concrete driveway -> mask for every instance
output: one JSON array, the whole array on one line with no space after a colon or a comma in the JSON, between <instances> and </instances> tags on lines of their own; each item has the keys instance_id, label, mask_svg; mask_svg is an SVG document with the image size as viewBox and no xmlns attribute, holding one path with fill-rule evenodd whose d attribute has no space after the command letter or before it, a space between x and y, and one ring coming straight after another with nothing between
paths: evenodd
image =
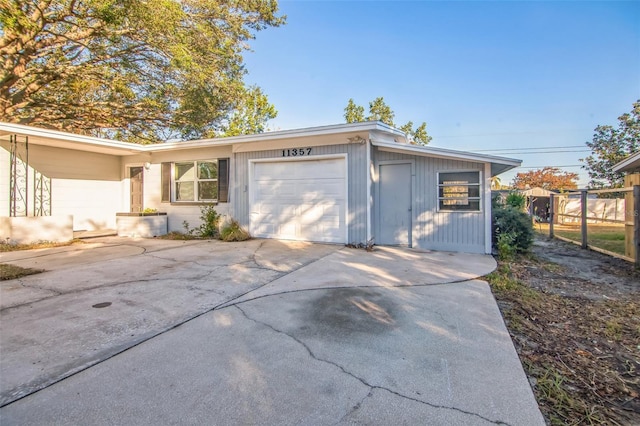
<instances>
[{"instance_id":1,"label":"concrete driveway","mask_svg":"<svg viewBox=\"0 0 640 426\"><path fill-rule=\"evenodd\" d=\"M495 262L488 256L382 248L369 252L332 245L256 240L245 242L137 240L110 237L71 247L0 254L0 263L43 268L49 272L0 283L0 419L3 424L397 424L477 424L544 425L543 420L487 283L474 279L493 270Z\"/></svg>"}]
</instances>

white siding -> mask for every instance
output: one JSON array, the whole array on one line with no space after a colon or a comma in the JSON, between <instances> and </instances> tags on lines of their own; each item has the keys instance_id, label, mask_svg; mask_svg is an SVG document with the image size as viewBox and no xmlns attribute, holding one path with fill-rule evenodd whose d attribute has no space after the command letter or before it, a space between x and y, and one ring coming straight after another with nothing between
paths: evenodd
<instances>
[{"instance_id":1,"label":"white siding","mask_svg":"<svg viewBox=\"0 0 640 426\"><path fill-rule=\"evenodd\" d=\"M154 208L161 212L167 212L169 232L185 232L184 221L191 228L195 228L201 225L201 205L195 203L189 204L161 202L161 163L165 162L188 161L202 160L232 157L231 146L217 147L177 150L155 153L151 155L139 155L125 158L123 163L123 197L126 208L124 211L129 211L129 199L130 185L126 169L131 166L139 166L149 161L150 165L148 170L144 169L144 208ZM229 216L230 208L230 203L218 203L215 207L216 211L223 216ZM231 170L231 181L233 178L233 170Z\"/></svg>"}]
</instances>

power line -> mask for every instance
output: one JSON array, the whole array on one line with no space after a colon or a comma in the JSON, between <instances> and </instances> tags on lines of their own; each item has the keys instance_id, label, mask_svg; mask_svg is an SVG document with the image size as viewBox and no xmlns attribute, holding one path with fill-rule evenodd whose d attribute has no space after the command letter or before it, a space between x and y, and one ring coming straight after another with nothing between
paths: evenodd
<instances>
[{"instance_id":1,"label":"power line","mask_svg":"<svg viewBox=\"0 0 640 426\"><path fill-rule=\"evenodd\" d=\"M552 149L557 149L580 148L585 148L584 145L573 145L571 146L558 146L536 147L517 148L507 149L498 149L476 150L471 150L474 152L496 152L519 151L533 150Z\"/></svg>"},{"instance_id":2,"label":"power line","mask_svg":"<svg viewBox=\"0 0 640 426\"><path fill-rule=\"evenodd\" d=\"M479 137L484 136L514 135L535 134L551 134L573 132L580 132L593 131L593 129L585 130L587 129L566 129L562 130L533 131L511 132L505 132L483 133L463 135L451 135L437 136L437 139L452 138Z\"/></svg>"},{"instance_id":3,"label":"power line","mask_svg":"<svg viewBox=\"0 0 640 426\"><path fill-rule=\"evenodd\" d=\"M510 152L509 155L533 155L537 154L556 153L570 153L587 152L591 152L591 150L549 150L551 151L547 151L525 152ZM500 151L496 152L492 154L499 154L502 152Z\"/></svg>"},{"instance_id":4,"label":"power line","mask_svg":"<svg viewBox=\"0 0 640 426\"><path fill-rule=\"evenodd\" d=\"M560 165L556 166L534 166L520 167L518 168L527 169L541 169L546 167L559 168L566 168L579 167L583 167L583 165Z\"/></svg>"}]
</instances>

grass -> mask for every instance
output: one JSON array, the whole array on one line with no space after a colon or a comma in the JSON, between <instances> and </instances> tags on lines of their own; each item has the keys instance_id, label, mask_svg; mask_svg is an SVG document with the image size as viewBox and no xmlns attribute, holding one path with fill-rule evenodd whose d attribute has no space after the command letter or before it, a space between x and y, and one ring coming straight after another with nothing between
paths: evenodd
<instances>
[{"instance_id":1,"label":"grass","mask_svg":"<svg viewBox=\"0 0 640 426\"><path fill-rule=\"evenodd\" d=\"M587 234L588 238L588 245L616 253L621 255L625 255L625 230L624 225L612 225L588 224ZM576 225L554 225L554 233L559 236L578 242L582 242L581 232L581 228L579 224ZM540 224L535 226L536 231L548 236L549 234L549 224Z\"/></svg>"},{"instance_id":2,"label":"grass","mask_svg":"<svg viewBox=\"0 0 640 426\"><path fill-rule=\"evenodd\" d=\"M29 275L36 274L44 271L43 270L32 268L23 268L18 266L7 264L0 264L0 280L9 280L23 277Z\"/></svg>"},{"instance_id":3,"label":"grass","mask_svg":"<svg viewBox=\"0 0 640 426\"><path fill-rule=\"evenodd\" d=\"M0 243L0 252L8 252L26 250L46 248L51 248L68 246L74 244L78 243L82 243L83 241L79 239L74 239L67 242L59 243L46 241L37 243L27 244L22 244Z\"/></svg>"}]
</instances>

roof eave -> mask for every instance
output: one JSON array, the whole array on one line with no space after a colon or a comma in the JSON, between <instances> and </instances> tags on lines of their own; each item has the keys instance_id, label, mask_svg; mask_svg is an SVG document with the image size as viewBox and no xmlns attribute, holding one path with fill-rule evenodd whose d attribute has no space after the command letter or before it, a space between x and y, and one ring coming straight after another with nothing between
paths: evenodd
<instances>
[{"instance_id":1,"label":"roof eave","mask_svg":"<svg viewBox=\"0 0 640 426\"><path fill-rule=\"evenodd\" d=\"M117 155L129 155L144 152L146 146L132 143L94 137L81 135L55 130L22 125L13 123L8 123L0 122L0 138L9 135L17 135L30 138L30 143L66 148L71 144L77 149L96 152L107 152Z\"/></svg>"},{"instance_id":2,"label":"roof eave","mask_svg":"<svg viewBox=\"0 0 640 426\"><path fill-rule=\"evenodd\" d=\"M503 157L465 152L440 148L388 142L372 140L372 144L384 150L401 152L437 158L453 159L484 163L490 163L492 176L498 175L514 168L518 167L522 164L522 160Z\"/></svg>"},{"instance_id":3,"label":"roof eave","mask_svg":"<svg viewBox=\"0 0 640 426\"><path fill-rule=\"evenodd\" d=\"M632 154L623 160L612 167L613 172L633 172L640 171L640 151Z\"/></svg>"}]
</instances>

